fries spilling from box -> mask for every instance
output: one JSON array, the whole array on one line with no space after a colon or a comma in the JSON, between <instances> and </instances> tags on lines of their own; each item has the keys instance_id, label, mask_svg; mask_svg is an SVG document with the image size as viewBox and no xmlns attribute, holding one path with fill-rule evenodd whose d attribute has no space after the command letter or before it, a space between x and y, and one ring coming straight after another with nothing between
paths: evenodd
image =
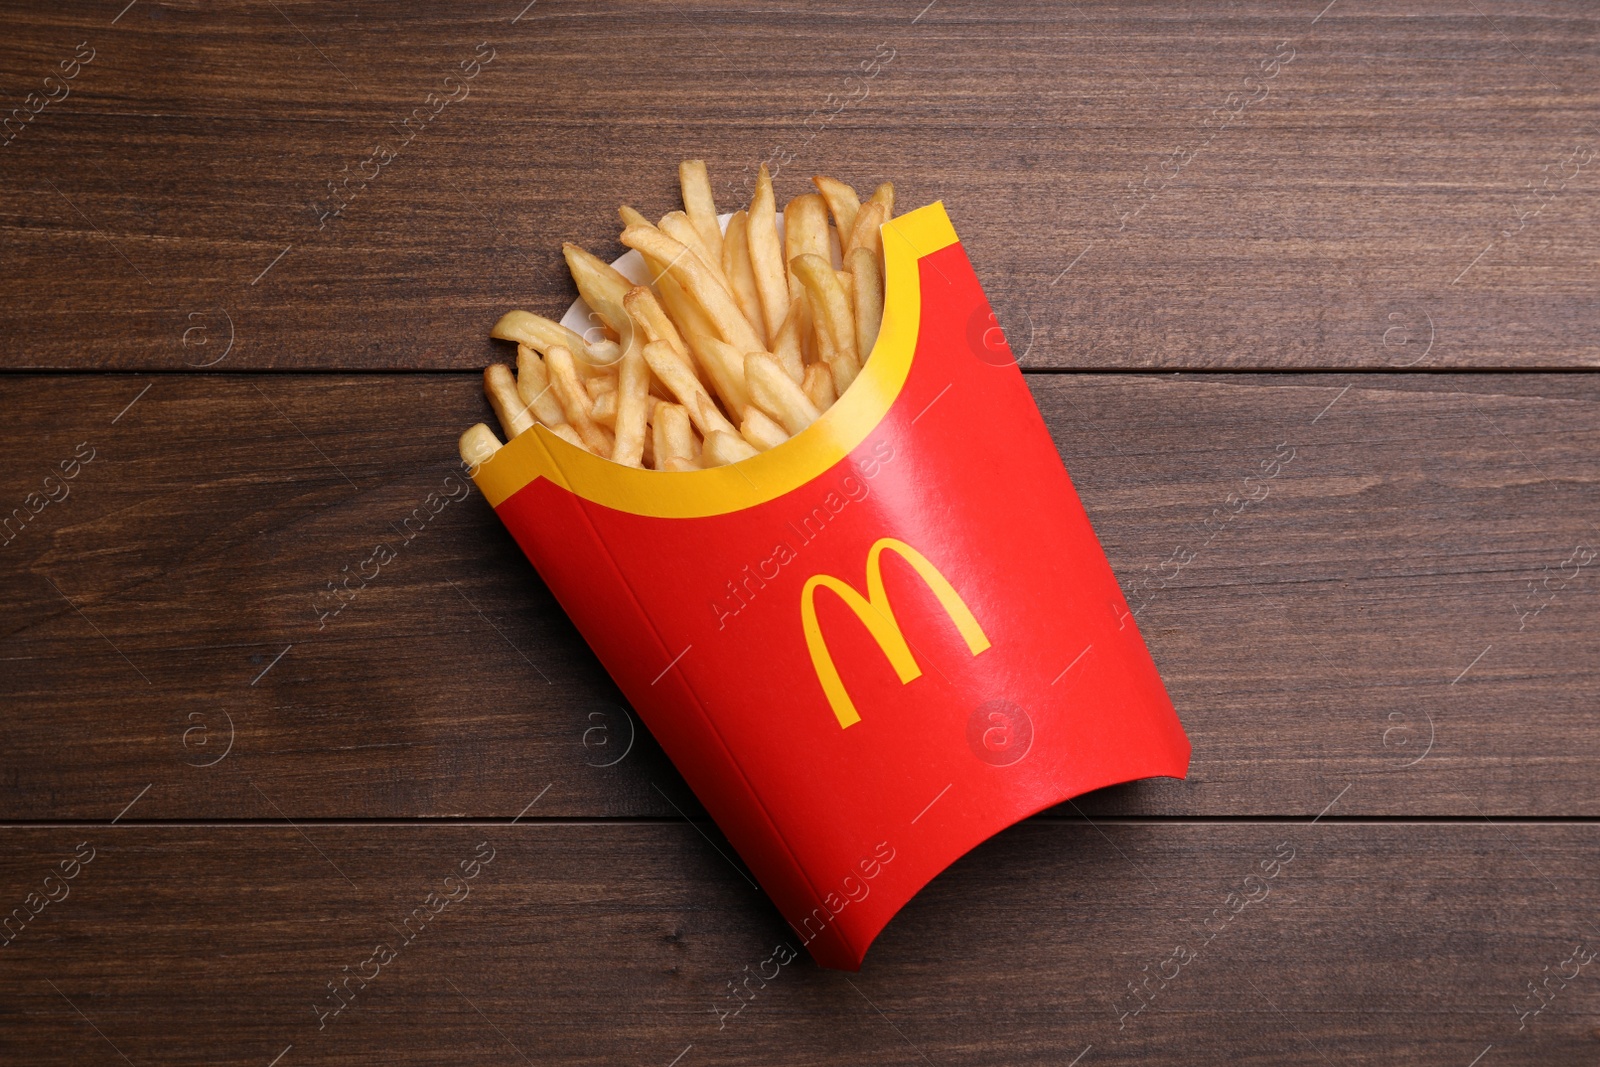
<instances>
[{"instance_id":1,"label":"fries spilling from box","mask_svg":"<svg viewBox=\"0 0 1600 1067\"><path fill-rule=\"evenodd\" d=\"M1190 746L1047 431L942 204L896 215L893 188L885 183L863 203L851 186L827 177L779 211L764 167L749 208L719 219L703 163L681 166L684 208L654 223L624 206L622 243L632 251L612 266L571 243L563 249L582 299L563 323L518 310L501 317L492 335L517 344L516 367L490 366L484 388L508 441L481 423L462 435L461 451L480 489L669 756L819 964L855 970L887 921L934 875L1000 829L1088 790L1144 777L1185 775Z\"/></svg>"}]
</instances>

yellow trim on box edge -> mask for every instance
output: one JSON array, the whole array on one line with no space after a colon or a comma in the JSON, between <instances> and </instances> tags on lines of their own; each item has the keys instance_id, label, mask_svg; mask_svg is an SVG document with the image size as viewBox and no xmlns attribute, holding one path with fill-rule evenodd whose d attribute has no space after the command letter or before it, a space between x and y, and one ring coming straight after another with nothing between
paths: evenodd
<instances>
[{"instance_id":1,"label":"yellow trim on box edge","mask_svg":"<svg viewBox=\"0 0 1600 1067\"><path fill-rule=\"evenodd\" d=\"M886 282L884 317L874 348L856 381L819 420L781 445L734 464L687 472L660 472L613 463L570 444L538 425L509 442L478 468L474 480L494 508L541 476L589 501L621 512L667 518L693 518L742 510L784 495L827 471L857 447L882 420L903 387L913 359L921 317L919 259L959 241L941 201L893 219L882 228Z\"/></svg>"}]
</instances>

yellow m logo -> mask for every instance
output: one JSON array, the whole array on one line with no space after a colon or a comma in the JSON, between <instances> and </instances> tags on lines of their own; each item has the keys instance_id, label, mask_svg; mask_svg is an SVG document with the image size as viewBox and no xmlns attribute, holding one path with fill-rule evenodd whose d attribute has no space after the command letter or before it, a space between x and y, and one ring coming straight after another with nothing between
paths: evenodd
<instances>
[{"instance_id":1,"label":"yellow m logo","mask_svg":"<svg viewBox=\"0 0 1600 1067\"><path fill-rule=\"evenodd\" d=\"M911 565L934 594L975 657L992 646L972 612L939 570L918 551L902 541L885 537L871 545L866 563L868 593L864 596L848 583L825 573L809 578L801 593L802 624L814 669L842 729L861 721L845 688L820 629L815 602L817 587L827 588L837 594L866 627L895 670L902 684L909 684L922 674L890 605L883 581L881 557L885 550L891 550Z\"/></svg>"}]
</instances>

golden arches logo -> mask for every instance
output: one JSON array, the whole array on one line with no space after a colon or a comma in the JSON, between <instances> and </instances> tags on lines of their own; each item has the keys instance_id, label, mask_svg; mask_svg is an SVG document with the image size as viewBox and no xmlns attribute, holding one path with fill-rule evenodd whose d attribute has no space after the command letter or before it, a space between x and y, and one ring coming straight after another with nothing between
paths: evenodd
<instances>
[{"instance_id":1,"label":"golden arches logo","mask_svg":"<svg viewBox=\"0 0 1600 1067\"><path fill-rule=\"evenodd\" d=\"M808 579L801 592L802 625L815 672L842 729L860 722L860 717L843 683L820 628L815 602L817 588L825 588L837 594L867 629L889 661L903 686L917 679L922 673L894 613L883 582L881 555L890 550L908 563L934 594L975 657L992 646L970 609L943 574L922 554L901 540L885 537L872 544L866 559L867 591L865 596L848 583L829 574L817 574Z\"/></svg>"}]
</instances>

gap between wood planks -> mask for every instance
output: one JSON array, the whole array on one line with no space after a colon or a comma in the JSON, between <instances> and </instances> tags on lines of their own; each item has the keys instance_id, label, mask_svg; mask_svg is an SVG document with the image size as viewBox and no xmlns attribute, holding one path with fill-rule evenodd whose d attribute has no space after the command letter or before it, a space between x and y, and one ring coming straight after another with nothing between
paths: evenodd
<instances>
[{"instance_id":1,"label":"gap between wood planks","mask_svg":"<svg viewBox=\"0 0 1600 1067\"><path fill-rule=\"evenodd\" d=\"M1104 815L1086 816L1039 814L1017 823L1120 825L1297 825L1317 823L1352 825L1506 825L1600 825L1600 816L1458 815L1186 815ZM259 817L228 819L124 819L116 824L123 827L153 829L322 826L335 827L449 827L539 825L548 827L677 825L686 822L712 824L710 817L655 816L525 817L497 816L450 816L410 818L304 817L292 821ZM77 819L21 819L0 821L0 831L107 826L106 820Z\"/></svg>"},{"instance_id":2,"label":"gap between wood planks","mask_svg":"<svg viewBox=\"0 0 1600 1067\"><path fill-rule=\"evenodd\" d=\"M1536 375L1600 376L1600 366L1444 365L1429 367L1361 366L1218 366L1214 365L1148 366L1021 367L1022 374L1043 376L1104 375L1148 376L1205 375L1234 376L1277 375L1351 376ZM347 367L244 367L204 369L165 367L89 367L49 368L0 366L0 378L36 377L242 377L252 375L281 377L340 376L346 377L457 376L476 380L482 377L482 367L399 367L377 368Z\"/></svg>"}]
</instances>

